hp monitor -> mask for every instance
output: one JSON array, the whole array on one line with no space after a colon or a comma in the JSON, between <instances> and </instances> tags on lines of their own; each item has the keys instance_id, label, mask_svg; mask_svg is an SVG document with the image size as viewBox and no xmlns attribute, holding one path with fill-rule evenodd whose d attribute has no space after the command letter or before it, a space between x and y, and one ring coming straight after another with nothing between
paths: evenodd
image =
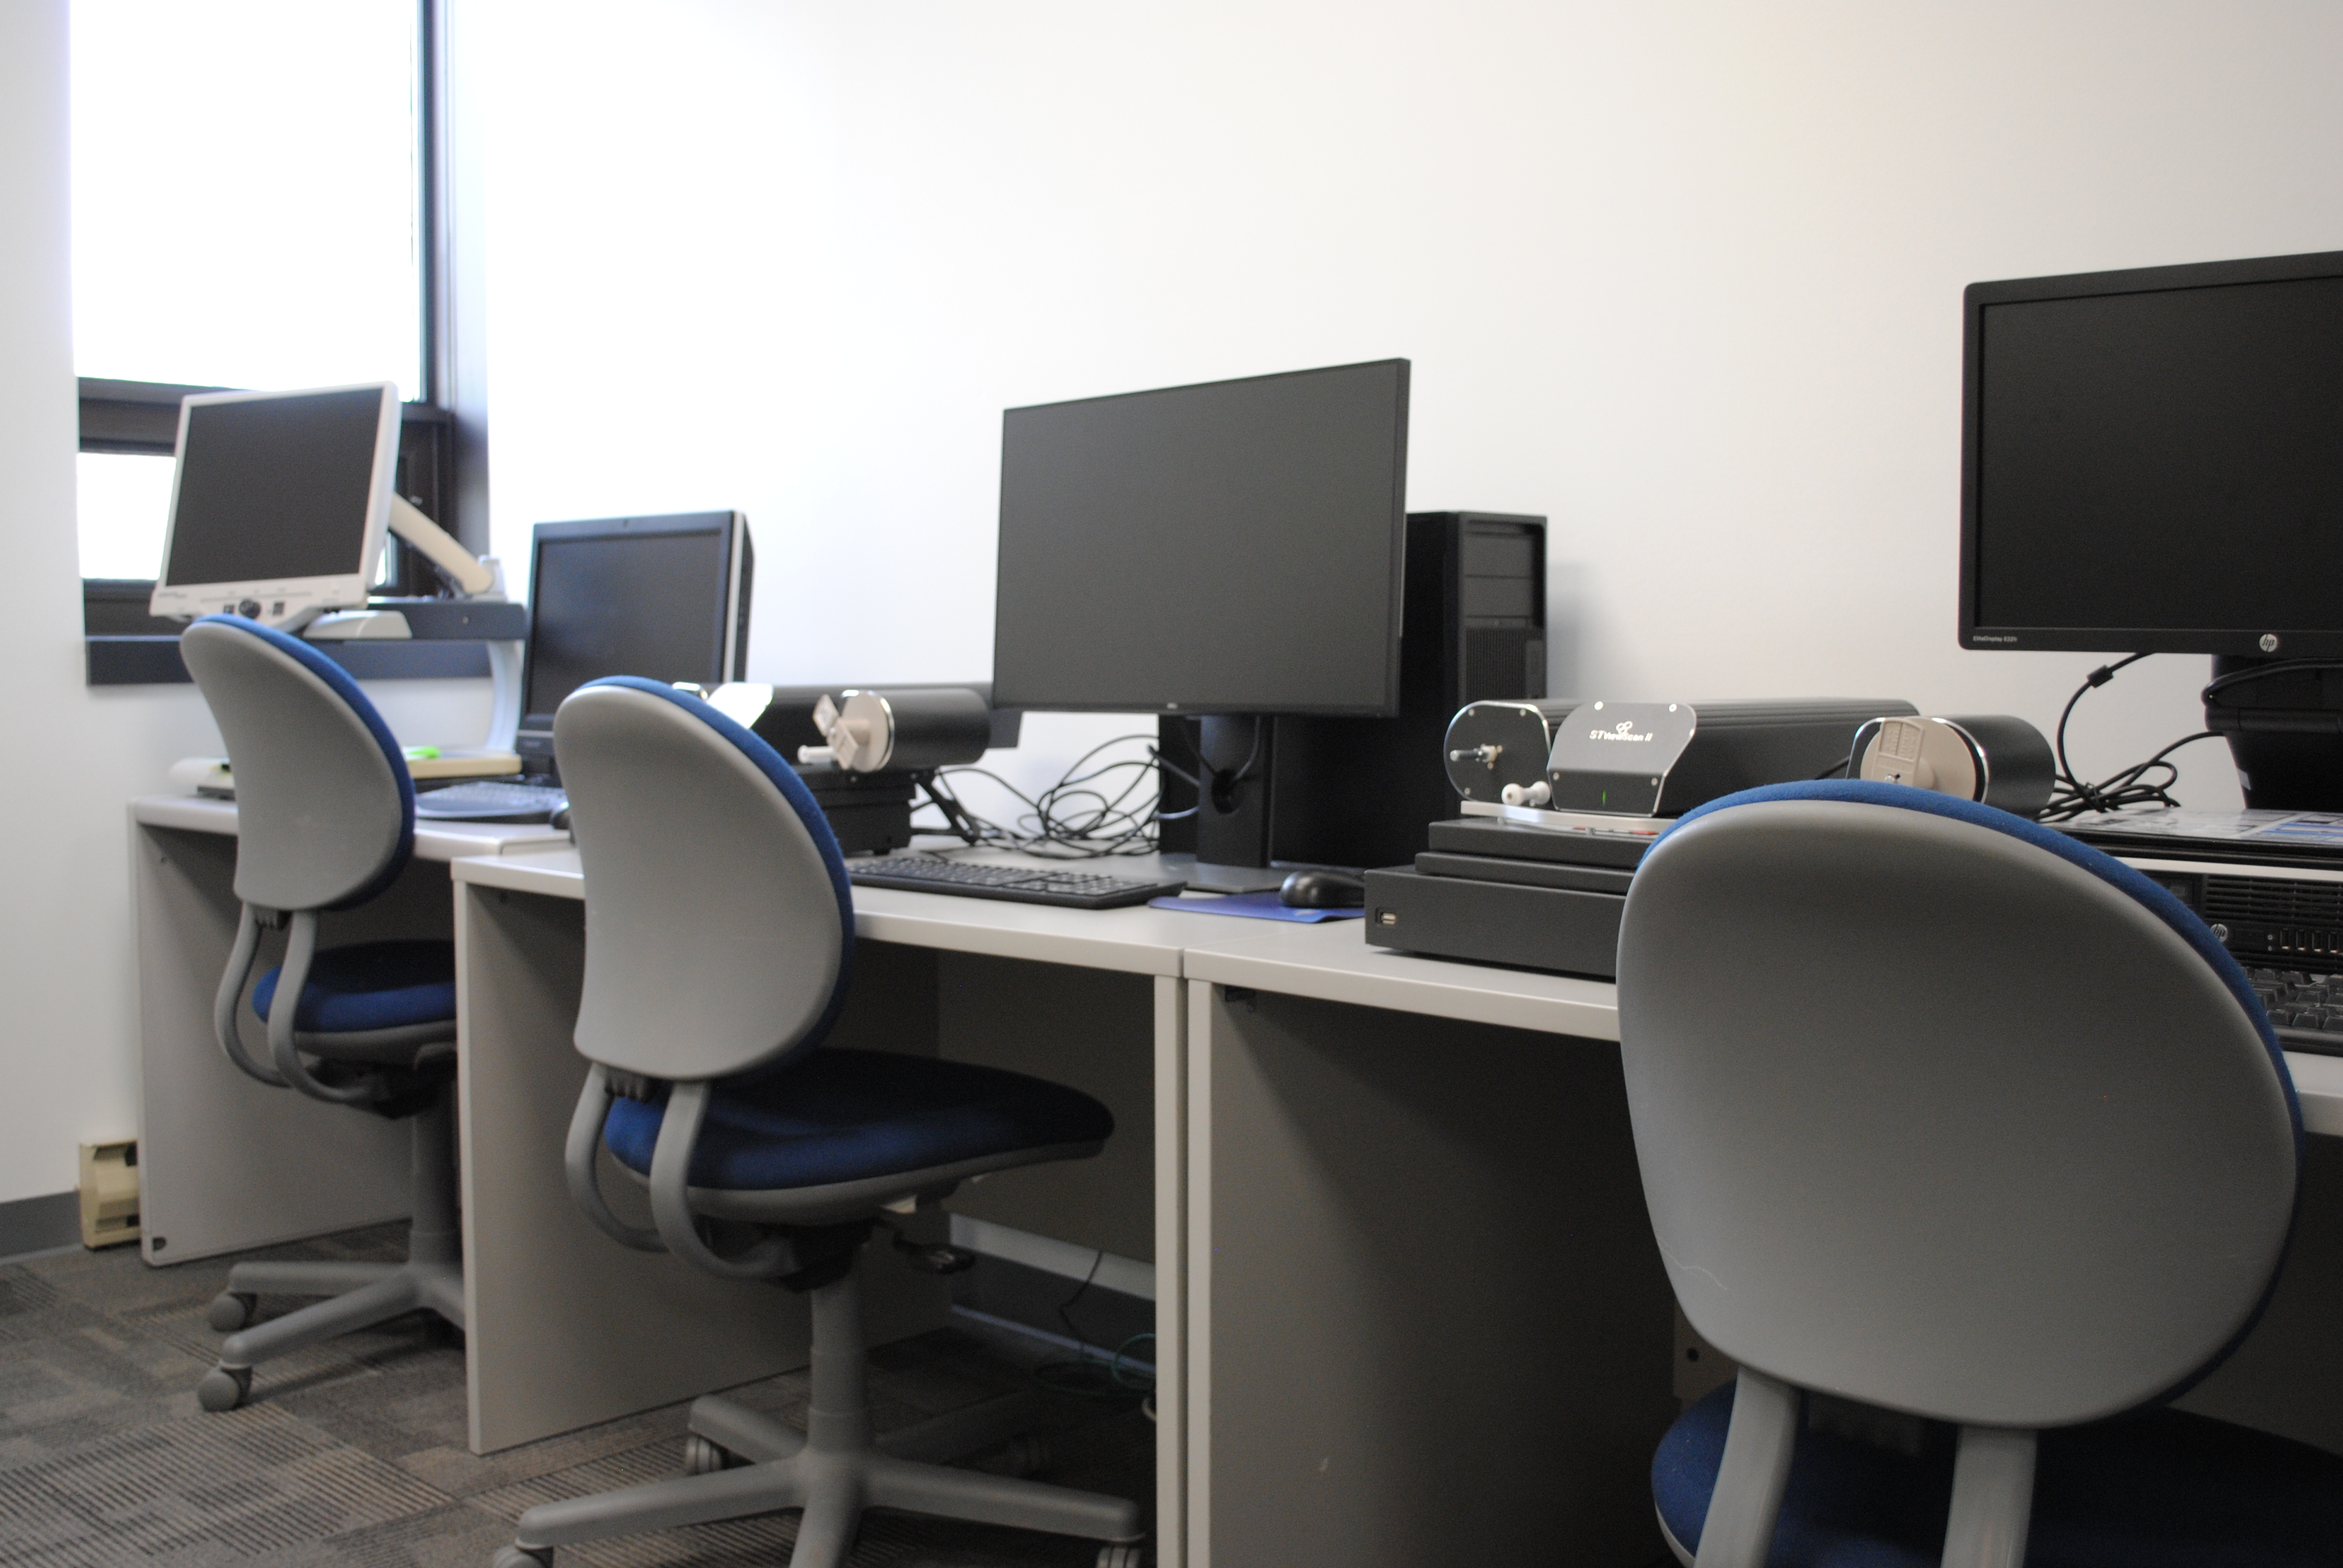
<instances>
[{"instance_id":1,"label":"hp monitor","mask_svg":"<svg viewBox=\"0 0 2343 1568\"><path fill-rule=\"evenodd\" d=\"M754 556L746 518L737 512L708 513L542 524L534 528L530 583L530 630L525 657L523 715L515 747L533 769L552 770L552 719L561 701L582 684L621 674L713 687L746 676Z\"/></svg>"},{"instance_id":2,"label":"hp monitor","mask_svg":"<svg viewBox=\"0 0 2343 1568\"><path fill-rule=\"evenodd\" d=\"M392 508L402 407L394 384L384 383L296 392L234 392L190 395L182 403L173 491L163 568L150 601L151 615L184 618L221 611L237 612L280 628L297 628L325 610L363 605L380 557Z\"/></svg>"},{"instance_id":3,"label":"hp monitor","mask_svg":"<svg viewBox=\"0 0 2343 1568\"><path fill-rule=\"evenodd\" d=\"M1971 285L1967 289L1959 633L1963 647L2336 658L2343 649L2343 252Z\"/></svg>"},{"instance_id":4,"label":"hp monitor","mask_svg":"<svg viewBox=\"0 0 2343 1568\"><path fill-rule=\"evenodd\" d=\"M1010 409L1004 414L993 684L995 702L1006 708L1185 714L1390 715L1399 711L1409 362L1397 359Z\"/></svg>"}]
</instances>

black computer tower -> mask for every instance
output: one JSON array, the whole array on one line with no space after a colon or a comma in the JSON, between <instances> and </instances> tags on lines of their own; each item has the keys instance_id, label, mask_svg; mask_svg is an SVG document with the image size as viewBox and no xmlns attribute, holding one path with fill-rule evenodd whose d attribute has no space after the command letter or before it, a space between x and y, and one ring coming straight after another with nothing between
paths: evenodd
<instances>
[{"instance_id":1,"label":"black computer tower","mask_svg":"<svg viewBox=\"0 0 2343 1568\"><path fill-rule=\"evenodd\" d=\"M1427 823L1456 815L1456 797L1446 778L1441 743L1456 710L1475 700L1542 698L1546 695L1545 518L1478 512L1433 512L1407 517L1400 715L1383 719L1276 718L1257 734L1251 718L1159 719L1159 745L1172 767L1193 775L1200 744L1224 775L1255 757L1250 778L1215 801L1168 770L1162 775L1164 812L1196 811L1162 823L1162 849L1227 864L1295 863L1361 867L1404 863L1424 848Z\"/></svg>"}]
</instances>

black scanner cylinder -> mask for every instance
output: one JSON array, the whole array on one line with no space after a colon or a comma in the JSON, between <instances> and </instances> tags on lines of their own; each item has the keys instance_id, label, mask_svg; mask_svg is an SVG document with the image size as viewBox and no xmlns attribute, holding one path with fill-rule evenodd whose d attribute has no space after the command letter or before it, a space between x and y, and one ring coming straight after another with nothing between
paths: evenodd
<instances>
[{"instance_id":1,"label":"black scanner cylinder","mask_svg":"<svg viewBox=\"0 0 2343 1568\"><path fill-rule=\"evenodd\" d=\"M867 754L851 764L856 771L912 772L976 762L992 743L992 713L981 697L965 687L849 692L843 711L849 722L868 719Z\"/></svg>"}]
</instances>

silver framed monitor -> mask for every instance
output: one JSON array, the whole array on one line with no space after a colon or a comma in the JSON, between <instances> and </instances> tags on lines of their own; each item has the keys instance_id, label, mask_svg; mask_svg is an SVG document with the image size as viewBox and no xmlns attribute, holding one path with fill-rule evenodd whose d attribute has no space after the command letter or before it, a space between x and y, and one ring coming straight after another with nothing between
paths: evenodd
<instances>
[{"instance_id":1,"label":"silver framed monitor","mask_svg":"<svg viewBox=\"0 0 2343 1568\"><path fill-rule=\"evenodd\" d=\"M402 412L396 384L386 382L297 391L198 393L182 400L170 517L160 576L150 601L150 614L180 619L226 610L282 628L297 629L325 611L365 605L390 521Z\"/></svg>"},{"instance_id":2,"label":"silver framed monitor","mask_svg":"<svg viewBox=\"0 0 2343 1568\"><path fill-rule=\"evenodd\" d=\"M737 511L716 512L537 524L532 534L528 628L521 719L514 746L531 772L552 772L551 720L561 701L579 686L608 676L634 675L665 682L691 682L706 688L745 678L755 560L747 518Z\"/></svg>"}]
</instances>

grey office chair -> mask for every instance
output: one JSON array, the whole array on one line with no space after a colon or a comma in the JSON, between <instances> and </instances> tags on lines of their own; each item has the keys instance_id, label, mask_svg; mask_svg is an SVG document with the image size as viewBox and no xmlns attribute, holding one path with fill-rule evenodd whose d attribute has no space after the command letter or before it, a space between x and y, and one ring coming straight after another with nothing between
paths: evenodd
<instances>
[{"instance_id":1,"label":"grey office chair","mask_svg":"<svg viewBox=\"0 0 2343 1568\"><path fill-rule=\"evenodd\" d=\"M880 1051L816 1049L843 1004L854 937L850 890L837 842L811 794L772 748L706 704L649 680L620 677L580 688L558 710L555 744L586 875L586 966L575 1041L591 1065L568 1140L571 1192L594 1223L625 1246L667 1251L723 1278L772 1281L811 1296L811 1412L805 1433L722 1397L700 1398L690 1409L686 1476L528 1509L497 1568L548 1564L561 1543L802 1508L793 1568L835 1568L850 1548L862 1510L875 1506L1102 1540L1101 1568L1136 1568L1141 1513L1130 1501L905 1460L873 1437L854 1262L882 1211L948 1195L961 1180L1013 1166L1095 1155L1113 1129L1107 1109L1075 1091L1003 1070ZM597 1183L600 1147L647 1184L654 1227L634 1228L613 1215Z\"/></svg>"},{"instance_id":2,"label":"grey office chair","mask_svg":"<svg viewBox=\"0 0 2343 1568\"><path fill-rule=\"evenodd\" d=\"M240 617L214 616L196 620L181 638L182 657L218 723L236 782L239 831L235 890L243 906L237 933L215 1004L216 1037L233 1064L256 1080L368 1113L412 1119L412 1219L407 1263L239 1262L209 1312L211 1327L230 1336L197 1391L206 1410L228 1411L247 1397L256 1363L423 1308L462 1328L464 1314L451 1095L456 1033L453 944L444 941L379 941L317 950L318 914L364 903L388 887L412 853L415 796L401 749L370 701L341 668L297 639ZM266 1022L269 1060L255 1061L241 1040L236 1018L264 930L288 931L285 960L253 987L252 1009ZM333 1298L247 1328L261 1294Z\"/></svg>"},{"instance_id":3,"label":"grey office chair","mask_svg":"<svg viewBox=\"0 0 2343 1568\"><path fill-rule=\"evenodd\" d=\"M1630 888L1617 960L1622 1050L1643 1181L1662 1255L1690 1323L1742 1367L1737 1381L1694 1405L1665 1438L1654 1466L1655 1502L1673 1550L1698 1568L1862 1564L1991 1568L2343 1563L2343 1460L2288 1441L2164 1407L2238 1343L2272 1289L2294 1212L2301 1126L2285 1062L2247 980L2199 919L2144 876L2064 836L1993 809L1896 785L1836 781L1754 789L1691 812L1649 852Z\"/></svg>"}]
</instances>

